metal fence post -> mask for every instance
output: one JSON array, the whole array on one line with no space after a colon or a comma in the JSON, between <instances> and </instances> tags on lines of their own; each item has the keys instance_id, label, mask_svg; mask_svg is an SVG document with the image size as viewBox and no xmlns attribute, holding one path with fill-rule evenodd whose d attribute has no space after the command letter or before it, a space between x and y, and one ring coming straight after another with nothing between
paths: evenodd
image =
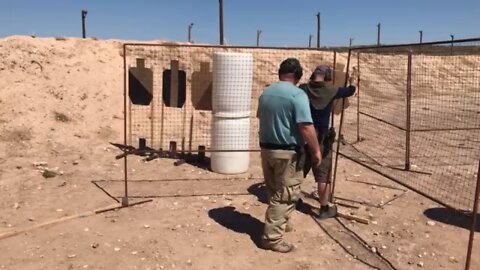
<instances>
[{"instance_id":1,"label":"metal fence post","mask_svg":"<svg viewBox=\"0 0 480 270\"><path fill-rule=\"evenodd\" d=\"M321 28L320 23L320 13L319 11L316 15L317 19L317 48L320 48L320 26Z\"/></svg>"},{"instance_id":2,"label":"metal fence post","mask_svg":"<svg viewBox=\"0 0 480 270\"><path fill-rule=\"evenodd\" d=\"M357 52L357 141L360 141L360 100L360 59L360 52Z\"/></svg>"},{"instance_id":3,"label":"metal fence post","mask_svg":"<svg viewBox=\"0 0 480 270\"><path fill-rule=\"evenodd\" d=\"M480 191L480 160L479 162L479 166L477 174L477 178L476 189L475 193L473 209L472 214L472 220L469 238L466 261L465 270L469 270L470 268L471 258L473 246L475 232L476 230L477 219L479 203Z\"/></svg>"},{"instance_id":4,"label":"metal fence post","mask_svg":"<svg viewBox=\"0 0 480 270\"><path fill-rule=\"evenodd\" d=\"M259 47L260 45L260 36L262 32L261 30L257 30L256 39L256 46Z\"/></svg>"},{"instance_id":5,"label":"metal fence post","mask_svg":"<svg viewBox=\"0 0 480 270\"><path fill-rule=\"evenodd\" d=\"M333 58L333 64L332 81L333 85L335 83L336 59L337 53L338 52L334 51ZM328 172L328 176L327 176L329 180L332 180L332 171L333 159L330 159L330 167ZM330 114L331 118L331 122L330 127L334 127L334 118L333 107L332 110ZM330 202L333 202L333 192L332 185L330 185L330 199L329 197Z\"/></svg>"},{"instance_id":6,"label":"metal fence post","mask_svg":"<svg viewBox=\"0 0 480 270\"><path fill-rule=\"evenodd\" d=\"M126 46L124 43L123 48L123 58L124 80L124 101L123 105L124 117L124 144L126 147L127 143L127 77L126 50ZM122 206L128 206L128 168L127 155L125 155L124 158L124 189L125 195L122 199ZM131 117L131 111L130 109L129 114Z\"/></svg>"},{"instance_id":7,"label":"metal fence post","mask_svg":"<svg viewBox=\"0 0 480 270\"><path fill-rule=\"evenodd\" d=\"M333 60L333 70L334 72L332 74L332 83L335 84L336 76L335 77L336 65L336 61L337 53L338 52L334 51ZM334 125L334 118L333 109L332 107L331 118L331 125L329 126L333 127Z\"/></svg>"},{"instance_id":8,"label":"metal fence post","mask_svg":"<svg viewBox=\"0 0 480 270\"><path fill-rule=\"evenodd\" d=\"M344 114L345 98L343 98L342 101L342 105L340 119L338 135L336 153L334 170L333 174L332 187L331 197L333 200L334 196L337 170L338 166L338 160L340 149L342 134L342 129L344 118ZM346 72L345 81L344 85L346 88L349 78L349 72L351 53L352 49L349 49L347 61Z\"/></svg>"},{"instance_id":9,"label":"metal fence post","mask_svg":"<svg viewBox=\"0 0 480 270\"><path fill-rule=\"evenodd\" d=\"M223 0L219 0L219 32L220 36L219 37L220 45L224 45L224 33L223 16Z\"/></svg>"},{"instance_id":10,"label":"metal fence post","mask_svg":"<svg viewBox=\"0 0 480 270\"><path fill-rule=\"evenodd\" d=\"M85 22L88 11L87 10L83 10L81 11L82 25L82 38L86 39L86 26Z\"/></svg>"},{"instance_id":11,"label":"metal fence post","mask_svg":"<svg viewBox=\"0 0 480 270\"><path fill-rule=\"evenodd\" d=\"M190 23L188 26L188 42L191 43L192 41L192 30L194 23Z\"/></svg>"},{"instance_id":12,"label":"metal fence post","mask_svg":"<svg viewBox=\"0 0 480 270\"><path fill-rule=\"evenodd\" d=\"M412 52L410 51L408 55L407 68L407 76L406 99L406 139L405 166L405 170L410 170L410 154L411 148L410 150L411 138L411 101L412 91L411 87L412 67Z\"/></svg>"}]
</instances>

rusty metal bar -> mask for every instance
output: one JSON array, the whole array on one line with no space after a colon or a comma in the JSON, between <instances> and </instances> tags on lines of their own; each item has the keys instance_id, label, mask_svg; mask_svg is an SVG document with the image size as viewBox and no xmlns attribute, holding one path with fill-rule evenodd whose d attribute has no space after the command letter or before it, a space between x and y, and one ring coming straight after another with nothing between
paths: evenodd
<instances>
[{"instance_id":1,"label":"rusty metal bar","mask_svg":"<svg viewBox=\"0 0 480 270\"><path fill-rule=\"evenodd\" d=\"M150 106L150 141L151 139L150 145L153 147L155 144L155 114L156 116L155 109L156 101L153 97ZM152 88L152 94L154 93Z\"/></svg>"},{"instance_id":2,"label":"rusty metal bar","mask_svg":"<svg viewBox=\"0 0 480 270\"><path fill-rule=\"evenodd\" d=\"M112 195L106 190L98 184L99 183L95 181L91 181L92 183L93 184L103 192L109 197L114 200L118 203L120 203L120 202L117 198Z\"/></svg>"},{"instance_id":3,"label":"rusty metal bar","mask_svg":"<svg viewBox=\"0 0 480 270\"><path fill-rule=\"evenodd\" d=\"M338 52L334 51L333 60L333 69L334 71L332 75L332 83L335 84L336 78L336 74L335 76L336 72L335 73L336 69L336 63L337 53ZM334 118L333 109L332 107L331 118L331 125L329 126L334 127Z\"/></svg>"},{"instance_id":4,"label":"rusty metal bar","mask_svg":"<svg viewBox=\"0 0 480 270\"><path fill-rule=\"evenodd\" d=\"M396 44L389 45L373 46L360 47L352 48L354 50L366 50L370 49L387 48L403 47L416 46L423 45L421 46L438 45L442 45L456 43L476 42L480 42L480 38L476 37L478 38L461 39L457 39L452 42L452 40L448 40L432 42L416 43Z\"/></svg>"},{"instance_id":5,"label":"rusty metal bar","mask_svg":"<svg viewBox=\"0 0 480 270\"><path fill-rule=\"evenodd\" d=\"M348 202L355 203L362 205L370 206L371 207L380 208L379 205L379 204L370 203L365 201L361 201L347 198L344 198L336 196L333 198L336 200L340 200Z\"/></svg>"},{"instance_id":6,"label":"rusty metal bar","mask_svg":"<svg viewBox=\"0 0 480 270\"><path fill-rule=\"evenodd\" d=\"M340 118L338 137L337 142L337 146L336 153L334 170L332 184L332 190L331 195L332 199L334 197L336 178L337 171L338 165L338 159L340 151L340 146L341 144L340 139L342 136L342 129L344 117L345 98L343 98L342 101L342 108ZM349 71L351 54L352 50L350 49L349 48L348 54L346 70L346 74L345 78L344 87L346 87L349 79Z\"/></svg>"},{"instance_id":7,"label":"rusty metal bar","mask_svg":"<svg viewBox=\"0 0 480 270\"><path fill-rule=\"evenodd\" d=\"M333 50L329 49L308 48L306 47L286 47L264 46L260 47L252 46L236 46L214 45L190 44L183 44L161 43L156 43L134 42L123 43L128 46L134 46L157 47L157 46L164 47L183 47L204 48L208 48L231 49L241 49L264 50L293 50L316 51L323 51L330 52Z\"/></svg>"},{"instance_id":8,"label":"rusty metal bar","mask_svg":"<svg viewBox=\"0 0 480 270\"><path fill-rule=\"evenodd\" d=\"M410 158L411 130L411 108L412 88L411 84L412 76L412 52L409 52L408 56L407 65L407 77L406 100L406 128L405 161L405 170L409 171L410 167Z\"/></svg>"},{"instance_id":9,"label":"rusty metal bar","mask_svg":"<svg viewBox=\"0 0 480 270\"><path fill-rule=\"evenodd\" d=\"M469 241L468 245L466 262L465 266L465 270L469 270L470 268L471 258L473 247L474 240L474 236L476 229L477 220L479 203L480 191L480 160L479 162L479 166L477 174L477 178L476 189L474 196L474 202L472 214L472 221L470 230Z\"/></svg>"},{"instance_id":10,"label":"rusty metal bar","mask_svg":"<svg viewBox=\"0 0 480 270\"><path fill-rule=\"evenodd\" d=\"M383 203L381 203L380 202L379 207L382 208L386 205L393 203L393 201L397 200L398 199L406 194L407 194L408 190L403 190L403 192L396 196L395 196L392 198L388 200Z\"/></svg>"},{"instance_id":11,"label":"rusty metal bar","mask_svg":"<svg viewBox=\"0 0 480 270\"><path fill-rule=\"evenodd\" d=\"M348 178L347 177L345 181L357 183L373 186L389 189L401 191L406 191L406 189L399 188L387 185L380 184L367 182L368 181L355 180L351 180Z\"/></svg>"},{"instance_id":12,"label":"rusty metal bar","mask_svg":"<svg viewBox=\"0 0 480 270\"><path fill-rule=\"evenodd\" d=\"M479 130L480 128L480 127L475 127L477 128L452 128L434 129L415 129L411 131L414 132L424 132L447 131L462 131L475 130Z\"/></svg>"},{"instance_id":13,"label":"rusty metal bar","mask_svg":"<svg viewBox=\"0 0 480 270\"><path fill-rule=\"evenodd\" d=\"M360 52L357 52L357 141L360 141Z\"/></svg>"},{"instance_id":14,"label":"rusty metal bar","mask_svg":"<svg viewBox=\"0 0 480 270\"><path fill-rule=\"evenodd\" d=\"M152 199L173 198L187 198L191 197L212 196L255 196L248 192L239 192L237 193L212 193L192 194L182 194L162 195L135 195L131 196L131 198L138 199ZM145 202L148 202L152 200L149 200Z\"/></svg>"},{"instance_id":15,"label":"rusty metal bar","mask_svg":"<svg viewBox=\"0 0 480 270\"><path fill-rule=\"evenodd\" d=\"M337 53L338 52L334 51L333 60L333 66L332 79L332 83L335 84L335 83L336 75L335 77L336 71L336 61ZM332 169L333 161L334 160L330 159L330 166L327 177L328 177L329 180L332 180ZM330 113L331 121L330 127L334 127L334 118L333 107ZM332 185L330 185L330 194L329 201L332 202L333 202L332 189ZM329 149L332 150L334 149Z\"/></svg>"},{"instance_id":16,"label":"rusty metal bar","mask_svg":"<svg viewBox=\"0 0 480 270\"><path fill-rule=\"evenodd\" d=\"M301 50L328 51L332 51L327 49L312 48L300 47L281 47L269 46L265 47L247 46L233 46L213 45L187 44L158 43L135 42L128 42L123 45L130 46L149 46L156 47L154 46L171 47L179 47L214 48L237 49L248 49L269 50L273 49L286 50ZM413 46L417 46L421 44L417 43L411 43L409 44L400 44L388 45L364 47L353 47L352 50L362 50L384 48L404 47ZM473 38L471 39L458 39L454 41L454 43L475 42L480 42L480 38ZM452 41L440 41L436 42L422 43L421 45L427 46L430 45L435 45L450 44Z\"/></svg>"},{"instance_id":17,"label":"rusty metal bar","mask_svg":"<svg viewBox=\"0 0 480 270\"><path fill-rule=\"evenodd\" d=\"M158 179L141 179L135 180L135 183L144 182L149 182L147 183L154 182L187 182L191 181L193 182L210 181L225 181L242 180L246 180L245 177L235 177L229 178L224 176L223 178L207 178L203 179L195 178L182 178ZM93 183L112 183L123 182L123 180L108 180L102 179L104 180L96 180L90 181ZM253 177L248 179L249 181L252 180L264 180L264 178L262 177Z\"/></svg>"},{"instance_id":18,"label":"rusty metal bar","mask_svg":"<svg viewBox=\"0 0 480 270\"><path fill-rule=\"evenodd\" d=\"M146 203L154 201L152 199L148 199L146 200L145 200L134 202L131 204L123 205L107 209L103 209L95 211L95 214L106 213L104 212L115 211L121 209L125 207L129 207L137 205Z\"/></svg>"},{"instance_id":19,"label":"rusty metal bar","mask_svg":"<svg viewBox=\"0 0 480 270\"><path fill-rule=\"evenodd\" d=\"M405 128L399 126L394 124L387 121L374 116L360 111L359 114L369 117L376 120L384 123L401 130L404 131L405 131Z\"/></svg>"},{"instance_id":20,"label":"rusty metal bar","mask_svg":"<svg viewBox=\"0 0 480 270\"><path fill-rule=\"evenodd\" d=\"M126 50L126 46L124 43L123 48L123 58L124 80L124 105L123 103L124 109L123 107L124 115L124 144L127 145L127 79ZM125 196L122 200L122 206L127 206L128 204L128 168L127 155L125 155L124 160L124 188ZM131 114L131 110L129 114L130 116Z\"/></svg>"}]
</instances>

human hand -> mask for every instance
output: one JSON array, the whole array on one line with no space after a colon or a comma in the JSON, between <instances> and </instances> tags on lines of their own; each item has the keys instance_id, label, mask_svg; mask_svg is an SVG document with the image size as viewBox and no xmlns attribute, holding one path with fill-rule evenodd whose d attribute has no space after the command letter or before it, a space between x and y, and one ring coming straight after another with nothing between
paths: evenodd
<instances>
[{"instance_id":1,"label":"human hand","mask_svg":"<svg viewBox=\"0 0 480 270\"><path fill-rule=\"evenodd\" d=\"M312 160L312 167L319 167L322 161L322 156L320 151L319 151L315 153L313 153Z\"/></svg>"}]
</instances>

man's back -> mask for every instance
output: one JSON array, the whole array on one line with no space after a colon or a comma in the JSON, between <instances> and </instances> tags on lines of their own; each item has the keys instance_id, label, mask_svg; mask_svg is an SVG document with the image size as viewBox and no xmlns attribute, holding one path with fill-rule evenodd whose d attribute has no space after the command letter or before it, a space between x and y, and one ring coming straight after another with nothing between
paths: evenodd
<instances>
[{"instance_id":1,"label":"man's back","mask_svg":"<svg viewBox=\"0 0 480 270\"><path fill-rule=\"evenodd\" d=\"M305 92L295 86L291 83L282 81L273 84L266 88L260 97L257 116L259 117L260 125L260 142L264 143L282 145L297 145L302 144L303 140L301 137L297 124L302 123L312 123L309 105L308 97Z\"/></svg>"}]
</instances>

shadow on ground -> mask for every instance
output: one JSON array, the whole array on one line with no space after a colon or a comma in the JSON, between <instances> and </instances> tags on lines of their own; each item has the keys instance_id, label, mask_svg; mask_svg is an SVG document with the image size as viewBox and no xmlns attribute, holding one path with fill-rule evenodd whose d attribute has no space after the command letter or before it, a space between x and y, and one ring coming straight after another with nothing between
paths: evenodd
<instances>
[{"instance_id":1,"label":"shadow on ground","mask_svg":"<svg viewBox=\"0 0 480 270\"><path fill-rule=\"evenodd\" d=\"M265 204L268 204L266 188L264 183L258 183L251 185L247 190L249 193L257 197L258 201Z\"/></svg>"},{"instance_id":2,"label":"shadow on ground","mask_svg":"<svg viewBox=\"0 0 480 270\"><path fill-rule=\"evenodd\" d=\"M149 147L146 147L142 150L136 148L130 145L122 145L124 144L110 142L111 145L116 147L123 152L127 152L131 155L135 155L145 157L145 161L151 161L157 159L157 158L170 159L173 161L175 166L179 166L185 163L189 164L198 168L205 170L210 171L210 158L204 155L188 153L182 154L181 152L177 152L172 157L171 152L167 151L162 152L161 149L157 150ZM122 155L118 155L116 159L123 157Z\"/></svg>"},{"instance_id":3,"label":"shadow on ground","mask_svg":"<svg viewBox=\"0 0 480 270\"><path fill-rule=\"evenodd\" d=\"M472 220L471 215L467 215L459 212L452 209L438 207L440 208L431 208L424 211L424 215L429 218L435 221L454 226L463 228L469 230L471 229L471 224ZM477 221L476 232L480 232L480 214L477 213Z\"/></svg>"},{"instance_id":4,"label":"shadow on ground","mask_svg":"<svg viewBox=\"0 0 480 270\"><path fill-rule=\"evenodd\" d=\"M264 223L248 214L240 213L234 208L236 207L228 206L219 208L211 209L208 214L214 221L226 228L236 232L249 235L252 241L259 248L261 248L260 242L264 226Z\"/></svg>"}]
</instances>

